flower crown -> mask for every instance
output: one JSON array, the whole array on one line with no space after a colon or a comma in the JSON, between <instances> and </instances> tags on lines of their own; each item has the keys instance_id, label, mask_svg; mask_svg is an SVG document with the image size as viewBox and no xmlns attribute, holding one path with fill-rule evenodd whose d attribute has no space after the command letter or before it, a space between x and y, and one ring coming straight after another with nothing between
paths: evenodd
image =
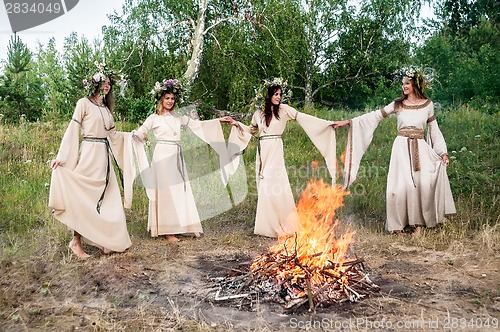
<instances>
[{"instance_id":1,"label":"flower crown","mask_svg":"<svg viewBox=\"0 0 500 332\"><path fill-rule=\"evenodd\" d=\"M419 89L424 93L426 88L431 89L432 87L432 83L434 79L434 70L430 68L423 68L415 66L410 66L406 67L403 67L395 72L400 77L407 77L413 79L418 89Z\"/></svg>"},{"instance_id":2,"label":"flower crown","mask_svg":"<svg viewBox=\"0 0 500 332\"><path fill-rule=\"evenodd\" d=\"M171 93L178 97L182 98L185 92L185 90L180 80L178 79L165 79L161 82L156 81L151 93L157 101L160 100L163 95L167 93Z\"/></svg>"},{"instance_id":3,"label":"flower crown","mask_svg":"<svg viewBox=\"0 0 500 332\"><path fill-rule=\"evenodd\" d=\"M108 69L104 63L100 63L97 61L93 62L97 68L97 72L87 79L83 79L82 83L84 88L88 95L95 93L99 86L106 81L106 77L110 79L110 81L115 82L119 85L121 89L122 94L126 84L126 80L125 76L117 73L112 69Z\"/></svg>"},{"instance_id":4,"label":"flower crown","mask_svg":"<svg viewBox=\"0 0 500 332\"><path fill-rule=\"evenodd\" d=\"M251 109L255 107L261 109L264 107L265 101L267 94L268 89L273 86L280 86L282 90L281 102L289 104L292 96L292 92L289 86L287 81L280 77L275 77L271 79L264 79L262 84L260 85L258 89L254 89L256 94L252 101L250 105Z\"/></svg>"}]
</instances>

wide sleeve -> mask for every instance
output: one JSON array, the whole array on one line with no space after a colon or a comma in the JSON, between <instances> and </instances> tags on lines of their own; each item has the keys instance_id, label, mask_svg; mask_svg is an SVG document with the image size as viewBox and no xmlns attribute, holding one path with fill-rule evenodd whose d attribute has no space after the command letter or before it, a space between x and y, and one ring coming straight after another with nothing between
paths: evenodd
<instances>
[{"instance_id":1,"label":"wide sleeve","mask_svg":"<svg viewBox=\"0 0 500 332\"><path fill-rule=\"evenodd\" d=\"M294 108L286 104L281 104L280 107L284 112L285 117L286 115L286 120L296 120L299 112Z\"/></svg>"},{"instance_id":2,"label":"wide sleeve","mask_svg":"<svg viewBox=\"0 0 500 332\"><path fill-rule=\"evenodd\" d=\"M432 103L431 108L429 112L429 116L427 122L427 142L438 155L441 156L447 154L447 146L443 135L439 128L438 124L434 115L434 108Z\"/></svg>"},{"instance_id":3,"label":"wide sleeve","mask_svg":"<svg viewBox=\"0 0 500 332\"><path fill-rule=\"evenodd\" d=\"M225 169L229 161L228 158L228 153L221 125L219 119L201 121L192 119L184 115L181 119L181 123L189 128L197 136L206 143L210 145L214 151L218 154L221 174L221 180L225 187L228 182L228 177Z\"/></svg>"},{"instance_id":4,"label":"wide sleeve","mask_svg":"<svg viewBox=\"0 0 500 332\"><path fill-rule=\"evenodd\" d=\"M144 141L138 140L134 135L131 141L133 157L135 162L136 169L140 175L142 183L146 191L147 196L150 201L156 201L155 190L155 185L154 178L151 167L150 167L148 158L146 153L146 149Z\"/></svg>"},{"instance_id":5,"label":"wide sleeve","mask_svg":"<svg viewBox=\"0 0 500 332\"><path fill-rule=\"evenodd\" d=\"M150 115L138 129L132 131L132 138L137 141L142 142L144 142L147 138L148 132L152 129L153 123L153 115Z\"/></svg>"},{"instance_id":6,"label":"wide sleeve","mask_svg":"<svg viewBox=\"0 0 500 332\"><path fill-rule=\"evenodd\" d=\"M115 159L122 172L123 178L124 200L124 207L129 209L132 205L133 191L133 185L136 174L136 170L132 142L132 133L122 132L118 132L114 129L109 132L109 139L112 152Z\"/></svg>"},{"instance_id":7,"label":"wide sleeve","mask_svg":"<svg viewBox=\"0 0 500 332\"><path fill-rule=\"evenodd\" d=\"M56 158L60 163L60 164L68 169L73 170L76 166L78 162L79 152L79 142L81 127L85 113L85 104L83 99L80 99L77 103L71 120L66 130L64 135Z\"/></svg>"},{"instance_id":8,"label":"wide sleeve","mask_svg":"<svg viewBox=\"0 0 500 332\"><path fill-rule=\"evenodd\" d=\"M154 121L154 114L151 114L137 130L133 130L131 134L132 159L135 163L136 170L139 174L143 185L146 191L147 196L150 201L156 201L154 176L153 175L146 152L145 142L149 132L152 129Z\"/></svg>"},{"instance_id":9,"label":"wide sleeve","mask_svg":"<svg viewBox=\"0 0 500 332\"><path fill-rule=\"evenodd\" d=\"M303 129L324 158L333 183L336 179L336 138L335 131L332 127L333 121L324 120L301 112L297 112L296 117L296 121Z\"/></svg>"},{"instance_id":10,"label":"wide sleeve","mask_svg":"<svg viewBox=\"0 0 500 332\"><path fill-rule=\"evenodd\" d=\"M240 122L239 121L237 126L232 126L229 136L227 144L228 163L225 168L225 173L229 176L235 174L239 165L240 161L240 157L245 149L248 145L250 141L254 134L258 133L258 124L260 111L256 111L253 115L250 126L248 126Z\"/></svg>"},{"instance_id":11,"label":"wide sleeve","mask_svg":"<svg viewBox=\"0 0 500 332\"><path fill-rule=\"evenodd\" d=\"M355 181L362 157L366 151L372 140L374 132L381 120L394 112L394 102L391 103L383 108L363 115L352 119L350 123L344 162L344 182L343 187L347 188Z\"/></svg>"}]
</instances>

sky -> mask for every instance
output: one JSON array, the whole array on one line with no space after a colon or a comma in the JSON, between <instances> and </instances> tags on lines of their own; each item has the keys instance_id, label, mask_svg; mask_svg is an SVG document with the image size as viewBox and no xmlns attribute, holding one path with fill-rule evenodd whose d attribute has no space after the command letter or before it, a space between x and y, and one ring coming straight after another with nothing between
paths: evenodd
<instances>
[{"instance_id":1,"label":"sky","mask_svg":"<svg viewBox=\"0 0 500 332\"><path fill-rule=\"evenodd\" d=\"M101 27L110 24L107 15L112 13L116 10L118 14L122 14L122 6L126 0L79 0L78 4L72 9L63 15L41 25L16 33L20 38L32 51L36 51L38 42L46 46L51 37L55 38L57 49L62 50L64 42L64 38L68 37L72 32L76 32L79 37L84 36L91 42L96 38L102 37ZM0 3L0 60L6 60L7 56L7 47L11 38L13 35L5 6Z\"/></svg>"}]
</instances>

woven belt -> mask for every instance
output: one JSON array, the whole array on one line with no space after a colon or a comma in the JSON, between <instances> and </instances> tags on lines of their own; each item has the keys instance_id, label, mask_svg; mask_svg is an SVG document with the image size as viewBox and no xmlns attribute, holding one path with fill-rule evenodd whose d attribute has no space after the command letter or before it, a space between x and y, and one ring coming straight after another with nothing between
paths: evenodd
<instances>
[{"instance_id":1,"label":"woven belt","mask_svg":"<svg viewBox=\"0 0 500 332\"><path fill-rule=\"evenodd\" d=\"M402 129L398 131L398 136L407 137L407 141L408 151L410 159L410 169L414 186L416 186L413 176L413 171L417 172L420 171L420 165L418 145L418 139L424 139L424 131L421 129ZM411 153L413 149L413 154ZM412 168L411 164L413 166L413 170Z\"/></svg>"},{"instance_id":2,"label":"woven belt","mask_svg":"<svg viewBox=\"0 0 500 332\"><path fill-rule=\"evenodd\" d=\"M423 130L419 129L402 129L398 131L398 136L402 136L407 137L411 139L424 139L424 134Z\"/></svg>"},{"instance_id":3,"label":"woven belt","mask_svg":"<svg viewBox=\"0 0 500 332\"><path fill-rule=\"evenodd\" d=\"M275 139L281 139L282 137L282 135L264 135L259 137L259 142L260 140Z\"/></svg>"},{"instance_id":4,"label":"woven belt","mask_svg":"<svg viewBox=\"0 0 500 332\"><path fill-rule=\"evenodd\" d=\"M179 140L172 140L160 139L156 141L158 142L156 143L163 144L173 145L177 146L177 156L178 154L177 163L177 167L180 174L183 180L184 185L184 189L186 192L186 182L185 169L184 164L185 166L184 159L181 145Z\"/></svg>"},{"instance_id":5,"label":"woven belt","mask_svg":"<svg viewBox=\"0 0 500 332\"><path fill-rule=\"evenodd\" d=\"M83 137L84 142L85 141L94 142L99 142L108 144L108 142L107 138L91 137Z\"/></svg>"},{"instance_id":6,"label":"woven belt","mask_svg":"<svg viewBox=\"0 0 500 332\"><path fill-rule=\"evenodd\" d=\"M114 161L117 166L122 186L123 188L123 176L121 172L121 170L113 154L111 147L107 138L89 137L83 137L83 141L91 142L95 142L102 143L106 144L107 158L106 180L104 189L97 203L96 209L99 214L100 214L100 210L105 194L109 181L111 165L109 155L113 156Z\"/></svg>"}]
</instances>

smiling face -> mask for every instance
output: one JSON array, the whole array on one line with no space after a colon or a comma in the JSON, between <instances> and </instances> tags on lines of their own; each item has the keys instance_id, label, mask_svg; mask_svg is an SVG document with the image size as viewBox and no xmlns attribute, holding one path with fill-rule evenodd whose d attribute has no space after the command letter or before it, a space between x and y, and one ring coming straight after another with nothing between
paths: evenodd
<instances>
[{"instance_id":1,"label":"smiling face","mask_svg":"<svg viewBox=\"0 0 500 332\"><path fill-rule=\"evenodd\" d=\"M407 96L414 94L414 89L413 84L411 79L405 76L405 77L402 78L402 90L404 95Z\"/></svg>"},{"instance_id":2,"label":"smiling face","mask_svg":"<svg viewBox=\"0 0 500 332\"><path fill-rule=\"evenodd\" d=\"M282 91L281 89L277 89L274 93L271 98L271 103L274 105L278 105L280 104Z\"/></svg>"},{"instance_id":3,"label":"smiling face","mask_svg":"<svg viewBox=\"0 0 500 332\"><path fill-rule=\"evenodd\" d=\"M172 93L166 93L162 98L162 105L163 111L168 112L172 111L175 105L175 95Z\"/></svg>"}]
</instances>

